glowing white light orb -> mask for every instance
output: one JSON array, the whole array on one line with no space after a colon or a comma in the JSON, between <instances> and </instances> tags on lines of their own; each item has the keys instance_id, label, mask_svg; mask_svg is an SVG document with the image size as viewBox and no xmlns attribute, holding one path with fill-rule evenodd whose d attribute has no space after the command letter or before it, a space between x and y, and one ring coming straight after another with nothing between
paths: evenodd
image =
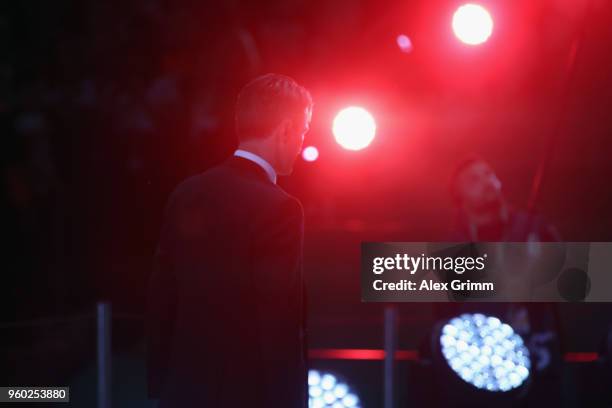
<instances>
[{"instance_id":1,"label":"glowing white light orb","mask_svg":"<svg viewBox=\"0 0 612 408\"><path fill-rule=\"evenodd\" d=\"M396 42L401 51L405 53L409 53L411 52L413 47L411 39L406 35L402 34L396 37Z\"/></svg>"},{"instance_id":2,"label":"glowing white light orb","mask_svg":"<svg viewBox=\"0 0 612 408\"><path fill-rule=\"evenodd\" d=\"M332 130L336 140L343 148L350 150L359 150L363 149L369 145L375 137L376 129L376 124L371 114L366 110L360 107L349 107L340 111L336 116L333 122Z\"/></svg>"},{"instance_id":3,"label":"glowing white light orb","mask_svg":"<svg viewBox=\"0 0 612 408\"><path fill-rule=\"evenodd\" d=\"M350 388L346 384L342 382L334 375L330 373L322 373L316 370L309 370L308 376L309 394L309 408L313 408L318 407L322 408L326 407L341 408L361 408L359 399L355 393L351 392Z\"/></svg>"},{"instance_id":4,"label":"glowing white light orb","mask_svg":"<svg viewBox=\"0 0 612 408\"><path fill-rule=\"evenodd\" d=\"M490 317L480 314L464 314L451 320L443 326L440 341L442 353L452 370L466 382L480 389L491 391L505 392L521 386L530 374L531 364L528 351L520 335L516 334L512 328L495 317Z\"/></svg>"},{"instance_id":5,"label":"glowing white light orb","mask_svg":"<svg viewBox=\"0 0 612 408\"><path fill-rule=\"evenodd\" d=\"M302 150L302 157L305 161L312 162L317 160L319 156L319 153L317 148L313 146L308 146Z\"/></svg>"},{"instance_id":6,"label":"glowing white light orb","mask_svg":"<svg viewBox=\"0 0 612 408\"><path fill-rule=\"evenodd\" d=\"M476 4L466 4L459 7L453 15L452 24L453 31L459 40L469 45L476 45L484 43L489 38L492 33L493 27L493 21L491 16L485 8Z\"/></svg>"}]
</instances>

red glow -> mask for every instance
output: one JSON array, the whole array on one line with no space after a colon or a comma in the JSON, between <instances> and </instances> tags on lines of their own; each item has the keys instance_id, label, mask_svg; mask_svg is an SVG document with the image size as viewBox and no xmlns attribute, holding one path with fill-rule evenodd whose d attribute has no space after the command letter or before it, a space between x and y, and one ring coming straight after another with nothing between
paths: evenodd
<instances>
[{"instance_id":1,"label":"red glow","mask_svg":"<svg viewBox=\"0 0 612 408\"><path fill-rule=\"evenodd\" d=\"M309 357L315 359L328 359L351 360L384 360L385 356L385 351L382 349L311 349L309 352ZM418 361L418 352L415 350L397 350L395 356L395 360Z\"/></svg>"},{"instance_id":2,"label":"red glow","mask_svg":"<svg viewBox=\"0 0 612 408\"><path fill-rule=\"evenodd\" d=\"M382 349L311 349L308 356L313 359L348 360L384 360L386 352ZM566 352L563 357L565 362L576 363L587 363L599 360L599 354L595 352ZM419 361L419 354L417 350L397 350L395 356L395 360L408 361Z\"/></svg>"},{"instance_id":3,"label":"red glow","mask_svg":"<svg viewBox=\"0 0 612 408\"><path fill-rule=\"evenodd\" d=\"M592 362L597 361L599 357L598 353L594 352L569 352L564 354L564 360L567 362L572 362L581 363Z\"/></svg>"}]
</instances>

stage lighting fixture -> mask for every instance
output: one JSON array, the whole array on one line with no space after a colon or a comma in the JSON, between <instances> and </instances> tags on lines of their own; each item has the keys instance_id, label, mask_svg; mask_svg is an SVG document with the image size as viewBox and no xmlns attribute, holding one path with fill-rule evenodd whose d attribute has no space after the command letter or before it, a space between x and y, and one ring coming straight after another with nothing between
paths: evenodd
<instances>
[{"instance_id":1,"label":"stage lighting fixture","mask_svg":"<svg viewBox=\"0 0 612 408\"><path fill-rule=\"evenodd\" d=\"M317 160L319 155L318 149L316 147L312 146L308 146L302 150L302 157L305 161L312 162Z\"/></svg>"},{"instance_id":2,"label":"stage lighting fixture","mask_svg":"<svg viewBox=\"0 0 612 408\"><path fill-rule=\"evenodd\" d=\"M373 117L368 111L361 107L352 106L341 110L336 116L333 122L332 130L336 140L343 148L350 150L359 150L363 149L369 145L375 137L376 129L376 124Z\"/></svg>"},{"instance_id":3,"label":"stage lighting fixture","mask_svg":"<svg viewBox=\"0 0 612 408\"><path fill-rule=\"evenodd\" d=\"M529 378L531 364L529 352L522 339L508 324L503 323L497 318L478 314L464 314L449 321L442 327L439 342L442 354L449 367L464 381L481 390L495 392L506 392L519 388Z\"/></svg>"},{"instance_id":4,"label":"stage lighting fixture","mask_svg":"<svg viewBox=\"0 0 612 408\"><path fill-rule=\"evenodd\" d=\"M396 37L396 42L401 51L405 53L409 53L413 50L413 45L411 40L408 36L404 34L401 34Z\"/></svg>"},{"instance_id":5,"label":"stage lighting fixture","mask_svg":"<svg viewBox=\"0 0 612 408\"><path fill-rule=\"evenodd\" d=\"M475 4L466 4L459 7L453 15L452 24L452 29L459 40L468 45L476 45L484 43L489 38L492 33L493 27L493 21L488 11L482 6Z\"/></svg>"},{"instance_id":6,"label":"stage lighting fixture","mask_svg":"<svg viewBox=\"0 0 612 408\"><path fill-rule=\"evenodd\" d=\"M352 392L347 384L339 379L336 375L330 373L322 372L315 370L309 370L308 376L309 396L309 408L360 408L361 406L359 399L356 394Z\"/></svg>"}]
</instances>

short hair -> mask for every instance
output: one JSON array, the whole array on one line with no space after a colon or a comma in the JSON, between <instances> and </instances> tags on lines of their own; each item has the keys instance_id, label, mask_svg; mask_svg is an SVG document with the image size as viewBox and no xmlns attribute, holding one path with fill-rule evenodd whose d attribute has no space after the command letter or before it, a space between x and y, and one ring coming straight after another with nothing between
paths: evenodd
<instances>
[{"instance_id":1,"label":"short hair","mask_svg":"<svg viewBox=\"0 0 612 408\"><path fill-rule=\"evenodd\" d=\"M460 192L458 188L458 180L462 173L468 168L474 164L479 163L483 163L488 164L486 160L479 156L475 154L470 154L459 161L455 166L450 176L449 181L449 189L451 197L456 205L457 204L461 203L461 196Z\"/></svg>"},{"instance_id":2,"label":"short hair","mask_svg":"<svg viewBox=\"0 0 612 408\"><path fill-rule=\"evenodd\" d=\"M235 119L236 131L239 139L243 140L267 136L271 132L285 119L300 119L306 109L312 110L312 99L310 93L291 78L284 75L270 73L258 77L246 84L239 93L236 104Z\"/></svg>"}]
</instances>

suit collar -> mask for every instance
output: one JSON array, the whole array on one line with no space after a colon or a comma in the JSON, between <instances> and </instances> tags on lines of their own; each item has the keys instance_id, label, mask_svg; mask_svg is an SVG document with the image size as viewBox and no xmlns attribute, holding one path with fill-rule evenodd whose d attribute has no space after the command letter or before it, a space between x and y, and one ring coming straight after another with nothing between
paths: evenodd
<instances>
[{"instance_id":1,"label":"suit collar","mask_svg":"<svg viewBox=\"0 0 612 408\"><path fill-rule=\"evenodd\" d=\"M260 156L252 152L246 150L238 149L234 152L234 156L241 157L245 159L249 160L255 163L261 167L266 173L268 177L272 183L276 184L277 174L273 167L270 163Z\"/></svg>"},{"instance_id":2,"label":"suit collar","mask_svg":"<svg viewBox=\"0 0 612 408\"><path fill-rule=\"evenodd\" d=\"M231 167L237 170L241 173L245 174L260 180L267 183L272 183L267 173L261 166L254 162L250 160L243 157L237 156L232 155L225 160L226 164Z\"/></svg>"}]
</instances>

